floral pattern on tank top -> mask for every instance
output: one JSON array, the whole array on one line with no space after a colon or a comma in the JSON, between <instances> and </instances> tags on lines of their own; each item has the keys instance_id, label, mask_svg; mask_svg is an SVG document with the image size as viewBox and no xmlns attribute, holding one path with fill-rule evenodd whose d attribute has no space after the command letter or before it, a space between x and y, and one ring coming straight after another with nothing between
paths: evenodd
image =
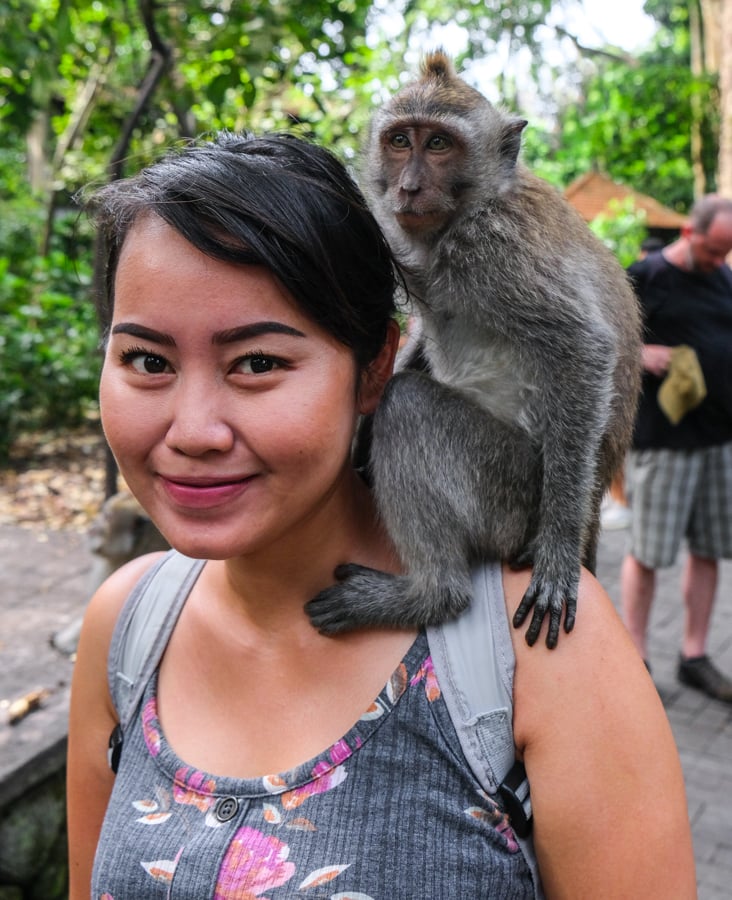
<instances>
[{"instance_id":1,"label":"floral pattern on tank top","mask_svg":"<svg viewBox=\"0 0 732 900\"><path fill-rule=\"evenodd\" d=\"M338 890L338 878L349 869L352 859L322 859L322 865L303 871L290 858L289 832L315 832L331 823L318 821L319 799L331 792L337 792L349 776L349 761L363 744L357 726L318 757L311 766L308 781L288 787L287 775L302 775L301 767L288 774L264 776L260 784L269 797L261 803L261 829L247 825L238 829L228 844L219 868L213 900L276 900L278 888L284 886L305 896L314 889L332 884L332 891L315 893L333 900L374 900L369 893ZM219 828L223 824L214 812L222 794L217 794L217 779L191 767L181 766L175 773L172 785L156 784L153 795L132 798L130 802L130 816L136 823L157 829L174 822L183 833L200 827ZM423 690L429 705L441 699L441 694L428 651L410 678L405 664L401 663L382 692L359 719L361 723L375 722L390 712L407 691ZM464 807L463 814L483 822L498 835L507 853L519 853L519 847L506 815L492 798L476 788L483 805ZM155 675L140 714L145 746L150 757L156 758L165 744L157 713L157 679ZM181 846L170 858L138 860L148 877L159 885L172 883L178 861L185 848ZM98 900L115 900L112 893L101 893Z\"/></svg>"}]
</instances>

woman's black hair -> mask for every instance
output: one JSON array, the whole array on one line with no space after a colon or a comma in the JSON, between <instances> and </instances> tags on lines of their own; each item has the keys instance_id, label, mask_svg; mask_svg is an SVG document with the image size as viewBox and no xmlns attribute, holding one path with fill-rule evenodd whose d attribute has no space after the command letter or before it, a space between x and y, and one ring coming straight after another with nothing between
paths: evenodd
<instances>
[{"instance_id":1,"label":"woman's black hair","mask_svg":"<svg viewBox=\"0 0 732 900\"><path fill-rule=\"evenodd\" d=\"M328 150L289 134L258 136L221 132L212 140L198 140L169 153L137 175L111 183L92 194L85 205L97 224L106 254L105 295L101 302L102 317L111 318L114 301L114 282L120 251L128 232L138 218L151 212L163 219L193 245L211 257L235 263L262 265L274 274L307 315L353 351L358 364L365 367L383 347L388 322L393 315L398 271L388 246L363 197L341 162Z\"/></svg>"}]
</instances>

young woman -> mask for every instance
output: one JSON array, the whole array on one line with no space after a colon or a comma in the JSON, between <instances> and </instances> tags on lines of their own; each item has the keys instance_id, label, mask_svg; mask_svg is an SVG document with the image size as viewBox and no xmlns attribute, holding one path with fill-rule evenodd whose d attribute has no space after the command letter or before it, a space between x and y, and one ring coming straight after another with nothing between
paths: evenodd
<instances>
[{"instance_id":1,"label":"young woman","mask_svg":"<svg viewBox=\"0 0 732 900\"><path fill-rule=\"evenodd\" d=\"M86 617L74 676L69 737L68 796L72 900L162 898L355 898L532 897L529 866L494 801L480 791L458 747L431 665L425 635L403 630L366 629L326 638L312 628L303 606L332 581L335 566L350 561L398 573L400 563L379 522L368 488L351 463L351 444L359 417L374 410L391 370L400 333L392 318L395 275L389 250L346 171L328 152L291 137L222 137L169 155L136 177L105 187L91 204L109 249L108 294L111 315L101 387L103 428L126 482L175 549L206 562L190 592L125 742L116 776L107 765L107 744L119 717L108 688L107 663L115 622L130 591L158 557L142 557L117 572L94 594ZM692 898L695 894L693 860L681 770L668 725L651 681L603 590L587 573L582 579L578 623L553 652L515 633L514 737L531 782L535 842L545 893L552 898ZM502 572L508 622L527 586L528 573Z\"/></svg>"}]
</instances>

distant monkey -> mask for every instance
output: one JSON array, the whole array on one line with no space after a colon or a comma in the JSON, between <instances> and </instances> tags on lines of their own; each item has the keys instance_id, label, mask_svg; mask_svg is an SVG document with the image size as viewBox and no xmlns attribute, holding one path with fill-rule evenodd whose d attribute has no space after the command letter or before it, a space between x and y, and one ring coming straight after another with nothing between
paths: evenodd
<instances>
[{"instance_id":1,"label":"distant monkey","mask_svg":"<svg viewBox=\"0 0 732 900\"><path fill-rule=\"evenodd\" d=\"M525 639L533 645L549 612L548 647L556 646L564 609L564 631L573 628L581 562L594 571L602 496L629 447L639 386L641 339L637 301L621 266L556 190L527 170L518 160L524 120L501 111L457 76L450 60L440 51L426 57L419 80L405 87L374 115L366 150L365 190L403 270L422 325L419 348L428 372L402 370L392 378L373 419L370 469L379 510L407 572L399 577L349 564L335 570L340 583L322 592L307 607L314 625L327 634L362 624L431 625L455 616L470 603L469 565L486 558L503 559L516 566L533 565L533 576L513 621L518 627L534 609Z\"/></svg>"},{"instance_id":2,"label":"distant monkey","mask_svg":"<svg viewBox=\"0 0 732 900\"><path fill-rule=\"evenodd\" d=\"M95 557L90 576L90 593L94 592L99 585L117 569L130 560L149 552L169 549L169 545L162 536L133 495L129 491L123 490L109 497L102 506L99 514L92 523L88 534L89 548Z\"/></svg>"},{"instance_id":3,"label":"distant monkey","mask_svg":"<svg viewBox=\"0 0 732 900\"><path fill-rule=\"evenodd\" d=\"M92 522L88 532L88 547L93 555L91 567L88 576L87 589L89 597L117 569L134 558L150 552L170 549L169 545L149 518L136 499L129 491L124 490L110 496L104 503L99 513ZM83 616L79 616L53 636L51 642L55 648L67 656L76 652L82 624Z\"/></svg>"}]
</instances>

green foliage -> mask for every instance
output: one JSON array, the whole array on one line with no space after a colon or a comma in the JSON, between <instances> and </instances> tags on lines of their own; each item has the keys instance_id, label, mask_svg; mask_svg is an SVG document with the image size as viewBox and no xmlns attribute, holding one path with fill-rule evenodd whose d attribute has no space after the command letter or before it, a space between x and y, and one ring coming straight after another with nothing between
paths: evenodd
<instances>
[{"instance_id":1,"label":"green foliage","mask_svg":"<svg viewBox=\"0 0 732 900\"><path fill-rule=\"evenodd\" d=\"M610 249L624 268L628 267L638 256L641 243L647 235L645 224L646 215L644 211L636 207L631 196L622 202L616 201L610 201L608 212L598 215L590 224L591 229Z\"/></svg>"},{"instance_id":2,"label":"green foliage","mask_svg":"<svg viewBox=\"0 0 732 900\"><path fill-rule=\"evenodd\" d=\"M537 173L558 185L565 186L577 177L591 170L600 171L680 212L687 211L693 200L692 137L693 125L700 112L703 141L702 162L709 190L713 189L718 150L718 96L715 78L696 78L691 74L689 58L688 13L687 7L674 7L672 18L659 29L651 47L633 59L603 57L593 61L589 76L583 81L578 98L562 107L555 126L543 132L527 129L524 156Z\"/></svg>"},{"instance_id":3,"label":"green foliage","mask_svg":"<svg viewBox=\"0 0 732 900\"><path fill-rule=\"evenodd\" d=\"M24 275L11 272L8 258L0 258L0 356L3 362L0 372L0 461L5 458L14 439L22 431L35 428L58 428L80 424L93 404L97 389L100 365L98 326L93 305L68 292L71 287L88 289L91 274L88 268L70 268L68 256L55 250L47 258L36 257L23 261Z\"/></svg>"},{"instance_id":4,"label":"green foliage","mask_svg":"<svg viewBox=\"0 0 732 900\"><path fill-rule=\"evenodd\" d=\"M0 114L5 138L0 154L0 345L0 459L20 429L75 425L95 402L99 369L98 330L89 292L92 240L89 231L72 226L71 196L86 185L106 182L112 175L109 164L134 113L136 118L115 176L135 171L176 140L218 128L268 130L297 127L332 145L344 134L355 146L357 69L368 65L363 34L370 4L361 0L274 0L266 5L253 0L183 0L174 4L119 0L0 0L0 24L4 37L0 53ZM150 71L162 60L162 76L145 103L136 109ZM38 162L34 184L28 181L30 136ZM327 91L324 83L350 83L350 96Z\"/></svg>"}]
</instances>

